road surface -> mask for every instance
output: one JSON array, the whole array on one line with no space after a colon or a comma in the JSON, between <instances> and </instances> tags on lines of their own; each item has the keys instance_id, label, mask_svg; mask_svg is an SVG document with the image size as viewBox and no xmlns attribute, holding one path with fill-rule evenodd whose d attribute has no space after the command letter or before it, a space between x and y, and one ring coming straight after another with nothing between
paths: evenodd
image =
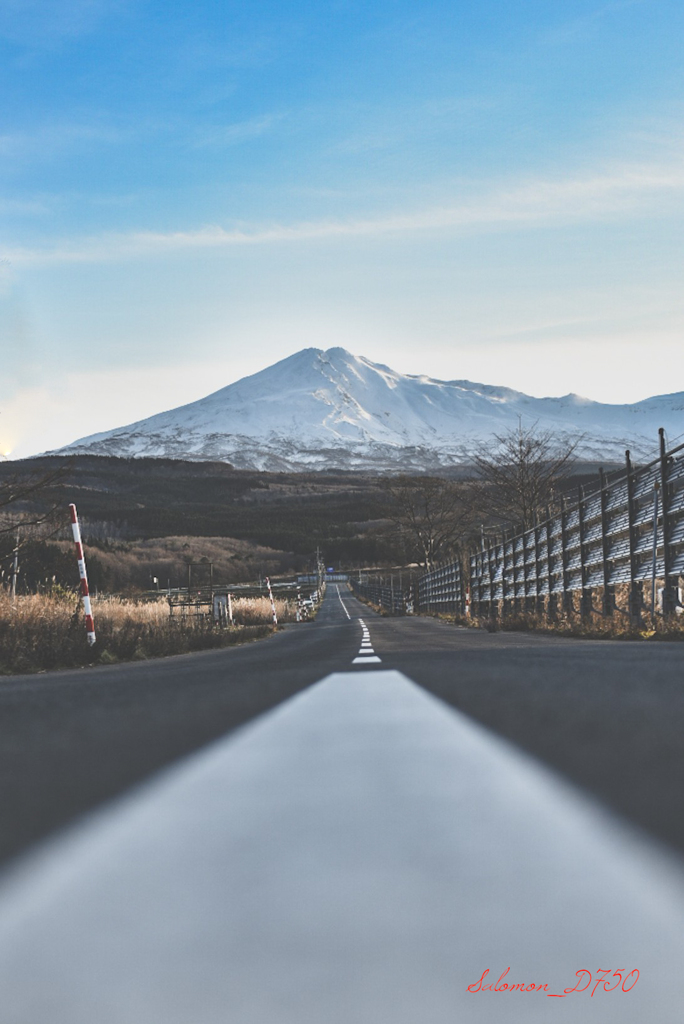
<instances>
[{"instance_id":1,"label":"road surface","mask_svg":"<svg viewBox=\"0 0 684 1024\"><path fill-rule=\"evenodd\" d=\"M597 643L459 629L431 619L383 619L333 585L316 620L244 647L152 662L4 680L0 685L3 784L0 795L6 873L0 883L0 976L4 1024L224 1024L405 1024L578 1022L677 1022L682 1018L676 986L684 950L684 870L682 866L682 646ZM584 985L588 971L601 983L594 999Z\"/></svg>"},{"instance_id":2,"label":"road surface","mask_svg":"<svg viewBox=\"0 0 684 1024\"><path fill-rule=\"evenodd\" d=\"M684 645L586 641L461 629L430 618L385 618L374 613L343 588L345 610L333 585L314 623L291 626L269 639L234 648L145 662L0 679L0 859L6 860L53 830L171 762L222 735L333 672L364 667L351 665L359 650L359 616L372 624L373 644L384 669L398 669L421 686L553 767L632 821L684 853Z\"/></svg>"}]
</instances>

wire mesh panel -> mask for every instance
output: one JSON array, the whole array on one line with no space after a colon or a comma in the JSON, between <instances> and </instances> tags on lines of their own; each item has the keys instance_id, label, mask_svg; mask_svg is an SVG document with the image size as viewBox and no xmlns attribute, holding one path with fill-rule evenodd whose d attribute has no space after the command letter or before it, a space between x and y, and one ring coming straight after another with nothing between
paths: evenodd
<instances>
[{"instance_id":1,"label":"wire mesh panel","mask_svg":"<svg viewBox=\"0 0 684 1024\"><path fill-rule=\"evenodd\" d=\"M420 610L429 611L462 612L464 605L464 593L462 571L458 560L440 567L421 577L418 582L418 602Z\"/></svg>"},{"instance_id":2,"label":"wire mesh panel","mask_svg":"<svg viewBox=\"0 0 684 1024\"><path fill-rule=\"evenodd\" d=\"M610 611L610 594L619 583L634 586L655 579L663 582L663 611L673 611L678 604L678 577L684 574L684 444L666 452L661 431L661 456L646 466L633 468L627 452L626 471L609 482L601 471L600 488L589 494L579 493L577 501L532 528L504 541L490 544L483 540L479 549L471 554L469 564L473 603L491 607L499 601L530 601L601 588L604 595L604 610Z\"/></svg>"},{"instance_id":3,"label":"wire mesh panel","mask_svg":"<svg viewBox=\"0 0 684 1024\"><path fill-rule=\"evenodd\" d=\"M392 580L388 583L376 578L371 578L364 581L359 581L349 578L349 584L353 592L360 598L389 611L393 614L405 614L411 609L412 595L411 590L403 587L400 582Z\"/></svg>"}]
</instances>

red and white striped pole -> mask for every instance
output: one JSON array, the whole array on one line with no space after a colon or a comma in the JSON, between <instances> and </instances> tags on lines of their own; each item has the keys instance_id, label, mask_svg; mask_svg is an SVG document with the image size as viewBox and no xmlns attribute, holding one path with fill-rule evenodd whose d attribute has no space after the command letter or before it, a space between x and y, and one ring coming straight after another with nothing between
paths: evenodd
<instances>
[{"instance_id":1,"label":"red and white striped pole","mask_svg":"<svg viewBox=\"0 0 684 1024\"><path fill-rule=\"evenodd\" d=\"M80 579L81 591L86 620L87 640L90 647L96 643L96 637L92 612L85 561L77 512L75 504L70 504L69 508L71 516L72 531L77 555Z\"/></svg>"},{"instance_id":2,"label":"red and white striped pole","mask_svg":"<svg viewBox=\"0 0 684 1024\"><path fill-rule=\"evenodd\" d=\"M276 609L273 595L269 578L267 576L266 581L268 588L269 596L271 605L273 624L277 626L278 623Z\"/></svg>"}]
</instances>

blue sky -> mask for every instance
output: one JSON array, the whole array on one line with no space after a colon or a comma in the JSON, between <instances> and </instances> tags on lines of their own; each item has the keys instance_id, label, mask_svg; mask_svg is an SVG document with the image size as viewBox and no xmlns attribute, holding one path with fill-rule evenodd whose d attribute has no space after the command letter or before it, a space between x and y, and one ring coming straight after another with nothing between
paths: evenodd
<instances>
[{"instance_id":1,"label":"blue sky","mask_svg":"<svg viewBox=\"0 0 684 1024\"><path fill-rule=\"evenodd\" d=\"M0 411L0 450L24 456L200 397L303 347L340 345L402 371L504 384L538 395L573 392L618 403L684 388L682 271L684 6L678 0L409 2L141 2L134 0L0 0L0 323L4 383Z\"/></svg>"}]
</instances>

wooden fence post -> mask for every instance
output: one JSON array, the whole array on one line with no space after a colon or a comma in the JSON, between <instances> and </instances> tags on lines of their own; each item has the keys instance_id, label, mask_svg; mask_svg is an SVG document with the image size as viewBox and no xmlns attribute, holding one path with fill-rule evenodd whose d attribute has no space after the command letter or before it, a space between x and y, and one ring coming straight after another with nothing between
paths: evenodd
<instances>
[{"instance_id":1,"label":"wooden fence post","mask_svg":"<svg viewBox=\"0 0 684 1024\"><path fill-rule=\"evenodd\" d=\"M550 508L547 505L546 512L546 542L547 564L547 585L548 589L547 608L547 612L549 617L552 621L556 619L556 596L554 592L553 575L551 562L552 546L552 529Z\"/></svg>"},{"instance_id":2,"label":"wooden fence post","mask_svg":"<svg viewBox=\"0 0 684 1024\"><path fill-rule=\"evenodd\" d=\"M518 570L516 565L517 553L516 549L517 539L515 530L511 530L511 537L512 559L511 565L512 587L512 609L514 614L518 613L520 608L517 590L518 588Z\"/></svg>"},{"instance_id":3,"label":"wooden fence post","mask_svg":"<svg viewBox=\"0 0 684 1024\"><path fill-rule=\"evenodd\" d=\"M492 619L496 617L497 609L496 610L495 597L496 587L494 578L496 566L495 553L496 538L494 538L494 545L489 544L487 551L487 561L489 577L489 617Z\"/></svg>"},{"instance_id":4,"label":"wooden fence post","mask_svg":"<svg viewBox=\"0 0 684 1024\"><path fill-rule=\"evenodd\" d=\"M525 613L529 612L528 583L527 556L527 532L523 531L521 535L522 549L523 590L523 597L522 608Z\"/></svg>"},{"instance_id":5,"label":"wooden fence post","mask_svg":"<svg viewBox=\"0 0 684 1024\"><path fill-rule=\"evenodd\" d=\"M634 495L634 482L633 469L630 456L630 451L626 450L625 455L627 478L626 476L628 511L629 545L629 565L630 575L628 611L631 623L638 625L641 620L642 592L636 578L637 574L636 550L637 546L636 513Z\"/></svg>"},{"instance_id":6,"label":"wooden fence post","mask_svg":"<svg viewBox=\"0 0 684 1024\"><path fill-rule=\"evenodd\" d=\"M586 587L586 571L584 545L585 532L584 527L584 489L581 484L578 488L578 506L580 569L581 573L581 589L580 610L582 618L587 618L591 607L591 595L590 593L587 600Z\"/></svg>"},{"instance_id":7,"label":"wooden fence post","mask_svg":"<svg viewBox=\"0 0 684 1024\"><path fill-rule=\"evenodd\" d=\"M483 544L479 557L479 615L483 616L483 607L486 603L485 596L484 578L485 568L485 558L484 539Z\"/></svg>"},{"instance_id":8,"label":"wooden fence post","mask_svg":"<svg viewBox=\"0 0 684 1024\"><path fill-rule=\"evenodd\" d=\"M533 524L534 549L535 585L535 595L534 604L535 614L543 613L543 608L541 604L543 600L541 593L541 567L539 547L539 526L537 513L535 510Z\"/></svg>"},{"instance_id":9,"label":"wooden fence post","mask_svg":"<svg viewBox=\"0 0 684 1024\"><path fill-rule=\"evenodd\" d=\"M507 571L506 548L507 544L506 533L504 529L502 536L502 617L506 618L508 611L508 605L507 596L508 590Z\"/></svg>"},{"instance_id":10,"label":"wooden fence post","mask_svg":"<svg viewBox=\"0 0 684 1024\"><path fill-rule=\"evenodd\" d=\"M604 470L599 468L600 482L601 529L603 596L602 609L604 616L611 616L613 612L613 594L610 582L609 542L608 533L606 478Z\"/></svg>"},{"instance_id":11,"label":"wooden fence post","mask_svg":"<svg viewBox=\"0 0 684 1024\"><path fill-rule=\"evenodd\" d=\"M564 494L561 498L561 549L562 571L563 607L564 613L568 615L572 614L572 592L568 590L567 581L568 574L567 569L567 523L566 500Z\"/></svg>"},{"instance_id":12,"label":"wooden fence post","mask_svg":"<svg viewBox=\"0 0 684 1024\"><path fill-rule=\"evenodd\" d=\"M677 605L676 588L671 581L671 568L670 545L671 531L669 517L670 501L670 489L668 479L668 460L665 443L664 428L660 427L659 431L660 449L660 478L663 554L663 595L662 610L664 618L673 613Z\"/></svg>"}]
</instances>

